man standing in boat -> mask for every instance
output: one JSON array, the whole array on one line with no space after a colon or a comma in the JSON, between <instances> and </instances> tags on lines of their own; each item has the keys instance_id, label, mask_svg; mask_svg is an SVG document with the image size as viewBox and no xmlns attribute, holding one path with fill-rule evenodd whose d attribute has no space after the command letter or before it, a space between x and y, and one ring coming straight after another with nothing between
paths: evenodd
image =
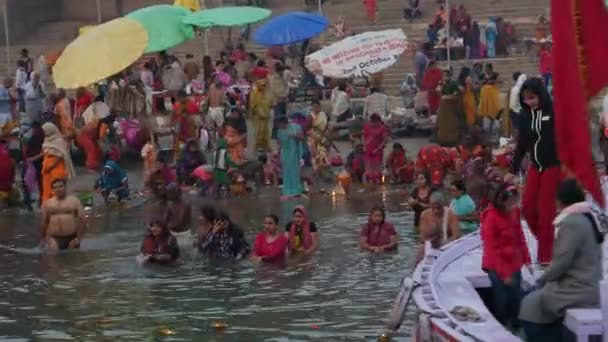
<instances>
[{"instance_id":1,"label":"man standing in boat","mask_svg":"<svg viewBox=\"0 0 608 342\"><path fill-rule=\"evenodd\" d=\"M78 249L86 229L86 224L83 207L80 201L77 197L67 194L66 179L55 179L52 183L52 189L55 196L45 202L42 208L42 223L41 232L42 244L46 246L48 251L55 252L68 249Z\"/></svg>"},{"instance_id":2,"label":"man standing in boat","mask_svg":"<svg viewBox=\"0 0 608 342\"><path fill-rule=\"evenodd\" d=\"M549 264L551 260L554 238L554 230L553 221L556 216L556 208L555 199L557 188L562 179L562 172L557 150L553 106L552 100L543 83L538 77L526 81L521 88L521 112L517 145L512 164L512 173L517 174L520 170L521 162L525 154L529 153L531 163L526 173L526 184L522 201L522 211L525 220L538 241L538 259L541 264Z\"/></svg>"}]
</instances>

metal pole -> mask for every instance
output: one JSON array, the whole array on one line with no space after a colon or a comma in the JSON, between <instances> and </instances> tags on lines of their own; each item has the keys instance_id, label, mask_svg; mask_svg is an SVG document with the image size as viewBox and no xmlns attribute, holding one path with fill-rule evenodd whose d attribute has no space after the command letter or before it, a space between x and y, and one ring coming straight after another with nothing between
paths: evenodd
<instances>
[{"instance_id":1,"label":"metal pole","mask_svg":"<svg viewBox=\"0 0 608 342\"><path fill-rule=\"evenodd\" d=\"M204 32L204 43L205 55L208 56L209 56L208 36L209 29L205 29Z\"/></svg>"},{"instance_id":2,"label":"metal pole","mask_svg":"<svg viewBox=\"0 0 608 342\"><path fill-rule=\"evenodd\" d=\"M102 22L101 9L100 4L100 0L96 0L97 12L97 18L98 24L101 24Z\"/></svg>"},{"instance_id":3,"label":"metal pole","mask_svg":"<svg viewBox=\"0 0 608 342\"><path fill-rule=\"evenodd\" d=\"M11 75L10 74L11 62L10 41L10 37L8 19L8 10L7 1L9 0L4 0L3 3L3 18L4 22L5 38L6 45L7 65L7 74Z\"/></svg>"},{"instance_id":4,"label":"metal pole","mask_svg":"<svg viewBox=\"0 0 608 342\"><path fill-rule=\"evenodd\" d=\"M447 36L446 40L447 60L447 64L448 70L449 70L451 66L451 62L450 41L450 15L449 0L445 0L445 10L447 14L446 27L447 25L446 30Z\"/></svg>"},{"instance_id":5,"label":"metal pole","mask_svg":"<svg viewBox=\"0 0 608 342\"><path fill-rule=\"evenodd\" d=\"M318 11L320 15L323 15L322 4L322 0L318 0Z\"/></svg>"}]
</instances>

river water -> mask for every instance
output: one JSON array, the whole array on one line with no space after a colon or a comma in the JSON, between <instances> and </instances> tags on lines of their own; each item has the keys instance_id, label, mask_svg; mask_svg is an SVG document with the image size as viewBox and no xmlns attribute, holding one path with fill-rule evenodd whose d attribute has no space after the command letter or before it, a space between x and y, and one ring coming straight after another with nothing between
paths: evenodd
<instances>
[{"instance_id":1,"label":"river water","mask_svg":"<svg viewBox=\"0 0 608 342\"><path fill-rule=\"evenodd\" d=\"M295 204L304 204L309 210L312 220L318 222L321 248L311 259L288 260L285 264L254 264L248 261L224 262L203 260L194 253L182 252L182 258L175 267L143 267L134 262L144 232L143 207L109 211L91 219L90 228L81 250L57 255L46 255L37 248L38 224L37 217L20 213L2 214L0 220L0 341L72 340L94 341L371 341L384 331L384 324L401 280L412 268L417 243L413 228L413 216L405 207L406 191L394 190L358 193L349 199L318 194L296 202L279 202L276 194L262 194L256 199L231 200L220 204L246 232L248 240L252 242L265 214L272 212L279 215L284 226ZM384 204L388 211L388 220L395 225L400 235L399 251L382 255L374 255L358 250L359 225L366 222L369 208L378 203ZM413 314L410 309L407 320L392 340L406 340L411 333ZM214 328L215 322L227 325L223 333Z\"/></svg>"}]
</instances>

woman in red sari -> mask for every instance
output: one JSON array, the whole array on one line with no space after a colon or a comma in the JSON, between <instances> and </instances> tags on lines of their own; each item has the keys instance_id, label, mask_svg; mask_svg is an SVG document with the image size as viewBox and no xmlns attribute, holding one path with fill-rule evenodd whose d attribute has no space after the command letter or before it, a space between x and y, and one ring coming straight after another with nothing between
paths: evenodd
<instances>
[{"instance_id":1,"label":"woman in red sari","mask_svg":"<svg viewBox=\"0 0 608 342\"><path fill-rule=\"evenodd\" d=\"M443 79L443 75L441 69L437 66L436 61L430 61L425 73L423 77L423 90L426 90L428 93L428 98L429 108L430 114L436 114L439 108L441 98L441 94L437 89L441 83Z\"/></svg>"},{"instance_id":2,"label":"woman in red sari","mask_svg":"<svg viewBox=\"0 0 608 342\"><path fill-rule=\"evenodd\" d=\"M383 158L384 147L386 145L389 134L389 128L382 122L381 117L377 114L372 114L369 122L364 125L363 132L365 171L364 179L365 179L370 183L380 184L382 176Z\"/></svg>"},{"instance_id":3,"label":"woman in red sari","mask_svg":"<svg viewBox=\"0 0 608 342\"><path fill-rule=\"evenodd\" d=\"M264 220L264 231L259 233L256 237L254 245L253 254L251 258L254 261L278 261L285 258L288 242L288 238L278 230L279 218L275 215L271 214L266 216Z\"/></svg>"}]
</instances>

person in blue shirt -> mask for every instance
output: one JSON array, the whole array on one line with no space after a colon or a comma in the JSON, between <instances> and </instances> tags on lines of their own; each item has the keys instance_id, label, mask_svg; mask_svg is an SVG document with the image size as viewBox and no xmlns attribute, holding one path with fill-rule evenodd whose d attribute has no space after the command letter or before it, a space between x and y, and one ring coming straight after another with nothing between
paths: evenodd
<instances>
[{"instance_id":1,"label":"person in blue shirt","mask_svg":"<svg viewBox=\"0 0 608 342\"><path fill-rule=\"evenodd\" d=\"M460 230L463 235L475 231L479 226L479 217L475 203L472 199L466 192L465 183L461 180L457 179L452 182L450 189L452 196L450 207L457 217Z\"/></svg>"}]
</instances>

